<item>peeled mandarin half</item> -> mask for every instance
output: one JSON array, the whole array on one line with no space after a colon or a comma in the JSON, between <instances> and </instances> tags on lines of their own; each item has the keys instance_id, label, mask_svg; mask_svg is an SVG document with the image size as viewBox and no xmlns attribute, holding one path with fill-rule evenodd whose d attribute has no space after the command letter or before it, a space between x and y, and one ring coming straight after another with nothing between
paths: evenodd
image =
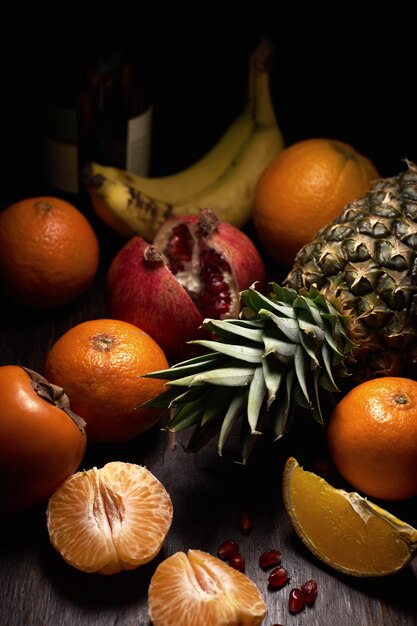
<instances>
[{"instance_id":1,"label":"peeled mandarin half","mask_svg":"<svg viewBox=\"0 0 417 626\"><path fill-rule=\"evenodd\" d=\"M256 626L261 624L267 612L267 608L259 591L254 582L242 573L210 554L199 550L189 550L187 554L183 552L178 552L164 560L157 568L151 580L148 595L148 603L149 613L153 626Z\"/></svg>"},{"instance_id":2,"label":"peeled mandarin half","mask_svg":"<svg viewBox=\"0 0 417 626\"><path fill-rule=\"evenodd\" d=\"M159 480L145 467L134 464L114 461L99 469L95 468L75 473L62 484L49 500L47 510L47 526L52 545L71 566L88 573L113 574L123 570L133 569L150 561L157 555L161 548L171 525L173 512L171 498Z\"/></svg>"},{"instance_id":3,"label":"peeled mandarin half","mask_svg":"<svg viewBox=\"0 0 417 626\"><path fill-rule=\"evenodd\" d=\"M294 458L290 457L285 464L283 476L283 494L284 504L294 529L310 551L329 566L343 573L360 577L372 577L392 574L404 568L417 553L417 530L357 493L335 488L313 472L305 471Z\"/></svg>"}]
</instances>

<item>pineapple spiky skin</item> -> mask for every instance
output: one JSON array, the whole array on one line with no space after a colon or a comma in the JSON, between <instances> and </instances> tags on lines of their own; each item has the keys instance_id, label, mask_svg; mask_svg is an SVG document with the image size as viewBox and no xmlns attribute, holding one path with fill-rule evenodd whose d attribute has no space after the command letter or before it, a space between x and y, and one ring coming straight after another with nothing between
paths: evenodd
<instances>
[{"instance_id":1,"label":"pineapple spiky skin","mask_svg":"<svg viewBox=\"0 0 417 626\"><path fill-rule=\"evenodd\" d=\"M407 161L407 169L394 177L376 180L366 195L347 205L339 218L320 230L314 240L302 248L296 256L293 267L281 286L271 282L269 294L260 294L254 286L241 293L243 307L239 319L205 320L204 325L217 340L197 340L209 353L146 376L168 380L167 390L144 406L174 409L168 429L174 432L194 427L187 449L195 452L217 433L219 454L233 425L241 418L241 450L243 462L247 460L257 439L264 429L264 421L268 418L276 438L282 437L290 428L295 407L301 407L320 423L325 423L320 407L321 395L341 391L340 382L348 376L359 381L382 375L407 375L417 364L417 166Z\"/></svg>"},{"instance_id":2,"label":"pineapple spiky skin","mask_svg":"<svg viewBox=\"0 0 417 626\"><path fill-rule=\"evenodd\" d=\"M362 381L378 375L401 375L411 370L417 359L417 167L408 161L408 169L394 177L375 181L366 195L347 205L341 216L320 230L313 241L303 247L297 255L292 269L283 284L298 290L314 285L337 309L348 316L348 335L356 345L351 355L349 368L355 379Z\"/></svg>"}]
</instances>

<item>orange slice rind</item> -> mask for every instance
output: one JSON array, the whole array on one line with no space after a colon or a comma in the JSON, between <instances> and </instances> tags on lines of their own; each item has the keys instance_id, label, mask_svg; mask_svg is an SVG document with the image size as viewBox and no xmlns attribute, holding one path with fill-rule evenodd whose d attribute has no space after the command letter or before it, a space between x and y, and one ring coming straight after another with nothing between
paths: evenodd
<instances>
[{"instance_id":1,"label":"orange slice rind","mask_svg":"<svg viewBox=\"0 0 417 626\"><path fill-rule=\"evenodd\" d=\"M300 538L313 554L332 568L349 575L361 577L370 577L390 575L404 568L417 553L417 530L413 527L357 493L335 488L317 474L303 469L294 458L290 457L285 464L282 483L284 505L292 525Z\"/></svg>"}]
</instances>

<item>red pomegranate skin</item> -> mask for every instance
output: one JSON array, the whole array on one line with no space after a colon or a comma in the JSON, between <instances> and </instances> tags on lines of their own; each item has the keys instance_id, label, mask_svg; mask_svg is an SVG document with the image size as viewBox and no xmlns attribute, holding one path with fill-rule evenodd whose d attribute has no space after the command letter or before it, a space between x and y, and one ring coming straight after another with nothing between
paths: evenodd
<instances>
[{"instance_id":1,"label":"red pomegranate skin","mask_svg":"<svg viewBox=\"0 0 417 626\"><path fill-rule=\"evenodd\" d=\"M237 317L240 309L239 292L257 281L259 289L265 282L265 270L263 262L253 243L244 233L228 223L215 221L211 224L205 213L201 216L190 216L168 219L158 232L151 247L141 236L135 236L127 242L114 258L109 268L107 279L107 290L109 307L111 316L134 324L146 332L158 343L165 353L170 363L176 362L201 353L201 347L186 343L192 340L209 337L206 331L202 328L203 316L186 290L180 283L167 265L166 244L174 228L179 224L186 224L193 234L193 240L199 251L210 249L214 249L223 255L230 267L234 285L233 303L227 317ZM201 230L201 218L204 223L204 235Z\"/></svg>"},{"instance_id":2,"label":"red pomegranate skin","mask_svg":"<svg viewBox=\"0 0 417 626\"><path fill-rule=\"evenodd\" d=\"M196 338L196 332L202 323L203 318L188 295L164 263L147 263L144 259L144 253L149 244L141 237L133 236L116 255L110 266L107 277L107 288L110 313L113 318L130 322L148 333L164 351L169 361L185 358L190 355L191 351L185 342Z\"/></svg>"},{"instance_id":3,"label":"red pomegranate skin","mask_svg":"<svg viewBox=\"0 0 417 626\"><path fill-rule=\"evenodd\" d=\"M231 308L228 317L237 318L240 308L238 293L256 282L259 290L264 287L266 279L266 273L263 261L258 251L250 238L238 228L226 222L210 223L212 218L209 217L207 228L212 228L211 232L202 241L207 242L209 246L222 253L226 258L233 271L237 284L235 306ZM205 219L206 214L212 215L211 211L207 210L198 215L193 215L174 217L169 218L159 229L154 239L154 245L159 249L163 249L164 242L168 237L168 233L174 229L177 224L188 224L190 228L198 229L198 223Z\"/></svg>"}]
</instances>

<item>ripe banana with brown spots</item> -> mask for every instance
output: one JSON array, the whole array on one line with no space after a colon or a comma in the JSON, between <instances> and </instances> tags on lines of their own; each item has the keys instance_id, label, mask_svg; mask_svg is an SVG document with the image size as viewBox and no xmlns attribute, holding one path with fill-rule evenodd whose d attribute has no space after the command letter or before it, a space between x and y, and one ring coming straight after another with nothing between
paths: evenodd
<instances>
[{"instance_id":1,"label":"ripe banana with brown spots","mask_svg":"<svg viewBox=\"0 0 417 626\"><path fill-rule=\"evenodd\" d=\"M209 208L221 219L241 228L248 222L251 216L254 189L261 174L272 158L284 148L282 135L278 126L271 98L269 68L271 49L268 42L263 42L251 56L249 74L248 101L244 111L232 124L220 140L200 161L180 172L167 177L153 178L140 177L121 169L90 163L84 178L94 209L103 221L126 237L137 233L150 242L161 225L169 216L198 213L200 209Z\"/></svg>"}]
</instances>

